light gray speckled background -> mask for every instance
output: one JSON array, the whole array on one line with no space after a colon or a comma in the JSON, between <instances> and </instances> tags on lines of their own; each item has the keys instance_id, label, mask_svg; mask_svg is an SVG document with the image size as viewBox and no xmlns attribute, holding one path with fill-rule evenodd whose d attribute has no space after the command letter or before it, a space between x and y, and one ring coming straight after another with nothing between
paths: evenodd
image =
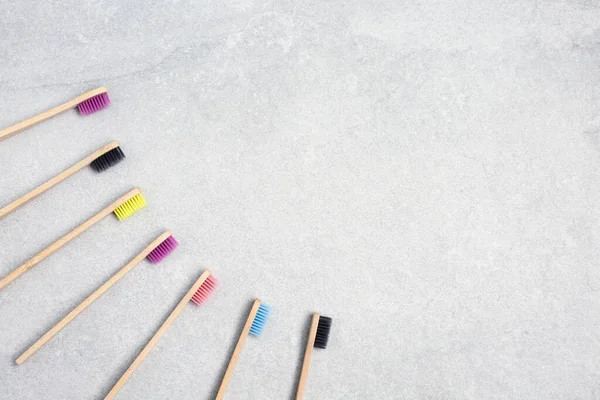
<instances>
[{"instance_id":1,"label":"light gray speckled background","mask_svg":"<svg viewBox=\"0 0 600 400\"><path fill-rule=\"evenodd\" d=\"M335 319L329 349L315 353L305 399L600 399L600 4L595 0L347 1L61 1L47 2L3 0L0 7L0 127L7 126L101 84L108 86L113 106L88 118L71 111L0 144L0 204L6 204L113 139L121 140L127 161L101 175L87 169L0 222L0 275L10 271L133 186L142 187L150 206L124 223L109 217L0 293L0 399L98 399L103 397L201 271L210 266L222 285L205 308L188 307L121 392L121 399L211 399L252 297L260 296L275 309L262 337L249 340L226 399L289 399L294 391L309 313L317 310ZM182 246L158 267L143 263L20 368L13 359L164 229L171 227Z\"/></svg>"}]
</instances>

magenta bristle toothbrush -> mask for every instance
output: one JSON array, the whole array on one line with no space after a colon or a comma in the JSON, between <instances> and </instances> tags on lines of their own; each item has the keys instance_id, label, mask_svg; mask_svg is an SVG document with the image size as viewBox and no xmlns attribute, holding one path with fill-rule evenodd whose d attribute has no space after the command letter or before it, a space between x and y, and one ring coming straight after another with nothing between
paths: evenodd
<instances>
[{"instance_id":1,"label":"magenta bristle toothbrush","mask_svg":"<svg viewBox=\"0 0 600 400\"><path fill-rule=\"evenodd\" d=\"M43 112L26 120L19 122L0 131L0 141L8 138L30 127L53 117L63 112L77 107L80 114L87 115L107 107L111 104L106 87L100 87L87 92L54 108Z\"/></svg>"},{"instance_id":2,"label":"magenta bristle toothbrush","mask_svg":"<svg viewBox=\"0 0 600 400\"><path fill-rule=\"evenodd\" d=\"M126 265L101 286L46 333L17 359L16 363L20 365L27 360L88 307L105 293L145 258L155 264L161 261L168 255L174 251L178 244L172 235L171 230L167 230L159 236Z\"/></svg>"}]
</instances>

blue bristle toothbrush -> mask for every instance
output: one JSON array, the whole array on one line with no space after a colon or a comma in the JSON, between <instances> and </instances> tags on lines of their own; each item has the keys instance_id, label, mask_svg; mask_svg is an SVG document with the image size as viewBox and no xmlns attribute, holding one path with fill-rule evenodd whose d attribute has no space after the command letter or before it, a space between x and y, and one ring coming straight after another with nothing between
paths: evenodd
<instances>
[{"instance_id":1,"label":"blue bristle toothbrush","mask_svg":"<svg viewBox=\"0 0 600 400\"><path fill-rule=\"evenodd\" d=\"M225 394L228 385L240 356L248 335L258 336L262 333L270 312L270 308L267 304L262 304L260 299L256 299L253 304L245 324L240 335L236 346L232 355L215 400L222 400Z\"/></svg>"}]
</instances>

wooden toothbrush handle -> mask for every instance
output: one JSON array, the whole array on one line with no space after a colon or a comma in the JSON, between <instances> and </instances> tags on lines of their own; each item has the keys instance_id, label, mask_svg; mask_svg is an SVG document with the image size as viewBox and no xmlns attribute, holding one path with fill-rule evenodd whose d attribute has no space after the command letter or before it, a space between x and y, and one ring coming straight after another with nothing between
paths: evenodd
<instances>
[{"instance_id":1,"label":"wooden toothbrush handle","mask_svg":"<svg viewBox=\"0 0 600 400\"><path fill-rule=\"evenodd\" d=\"M245 324L243 328L223 378L217 395L215 400L221 400L223 399L230 380L238 361L252 325L253 323L261 303L261 299L256 299L253 304Z\"/></svg>"},{"instance_id":2,"label":"wooden toothbrush handle","mask_svg":"<svg viewBox=\"0 0 600 400\"><path fill-rule=\"evenodd\" d=\"M320 315L318 313L314 313L311 321L311 325L308 337L302 368L297 390L296 400L302 400L304 393L310 365L310 361L314 347L314 343L319 322Z\"/></svg>"},{"instance_id":3,"label":"wooden toothbrush handle","mask_svg":"<svg viewBox=\"0 0 600 400\"><path fill-rule=\"evenodd\" d=\"M0 131L0 142L18 133L23 130L57 115L63 112L76 107L80 103L90 98L108 91L105 87L100 87L87 92L77 97L58 106L37 115L26 120L19 122Z\"/></svg>"},{"instance_id":4,"label":"wooden toothbrush handle","mask_svg":"<svg viewBox=\"0 0 600 400\"><path fill-rule=\"evenodd\" d=\"M115 148L119 147L119 141L114 141L109 144L96 151L63 172L56 176L4 207L0 209L0 219L1 219L15 210L66 179L90 164L100 156Z\"/></svg>"},{"instance_id":5,"label":"wooden toothbrush handle","mask_svg":"<svg viewBox=\"0 0 600 400\"><path fill-rule=\"evenodd\" d=\"M210 275L210 270L205 270L175 308L144 348L114 386L105 398L105 400L114 398L135 371L141 364L167 330L183 310L186 305L199 288Z\"/></svg>"},{"instance_id":6,"label":"wooden toothbrush handle","mask_svg":"<svg viewBox=\"0 0 600 400\"><path fill-rule=\"evenodd\" d=\"M0 280L0 289L4 289L8 285L46 258L58 250L112 212L120 205L133 196L141 192L139 188L136 188L121 197L97 214L61 238L16 269Z\"/></svg>"},{"instance_id":7,"label":"wooden toothbrush handle","mask_svg":"<svg viewBox=\"0 0 600 400\"><path fill-rule=\"evenodd\" d=\"M89 306L106 292L145 258L159 245L171 235L173 231L167 230L157 238L132 260L89 296L58 323L47 332L16 360L16 364L20 365L26 361L66 326Z\"/></svg>"}]
</instances>

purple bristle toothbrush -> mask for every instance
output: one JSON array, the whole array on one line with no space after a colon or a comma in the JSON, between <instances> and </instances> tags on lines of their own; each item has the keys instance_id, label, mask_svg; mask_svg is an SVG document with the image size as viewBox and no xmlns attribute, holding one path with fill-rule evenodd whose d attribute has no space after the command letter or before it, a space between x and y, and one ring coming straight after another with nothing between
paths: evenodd
<instances>
[{"instance_id":1,"label":"purple bristle toothbrush","mask_svg":"<svg viewBox=\"0 0 600 400\"><path fill-rule=\"evenodd\" d=\"M87 115L104 108L110 106L110 101L106 87L100 87L87 92L69 101L49 110L43 112L26 120L22 121L0 131L0 141L8 138L20 132L25 129L55 116L63 112L77 107L79 112L83 115Z\"/></svg>"},{"instance_id":2,"label":"purple bristle toothbrush","mask_svg":"<svg viewBox=\"0 0 600 400\"><path fill-rule=\"evenodd\" d=\"M19 366L33 355L82 312L107 291L129 272L145 258L155 264L160 262L168 255L174 251L179 244L172 235L171 230L166 230L141 252L86 299L68 314L58 323L46 333L17 359L16 362Z\"/></svg>"}]
</instances>

